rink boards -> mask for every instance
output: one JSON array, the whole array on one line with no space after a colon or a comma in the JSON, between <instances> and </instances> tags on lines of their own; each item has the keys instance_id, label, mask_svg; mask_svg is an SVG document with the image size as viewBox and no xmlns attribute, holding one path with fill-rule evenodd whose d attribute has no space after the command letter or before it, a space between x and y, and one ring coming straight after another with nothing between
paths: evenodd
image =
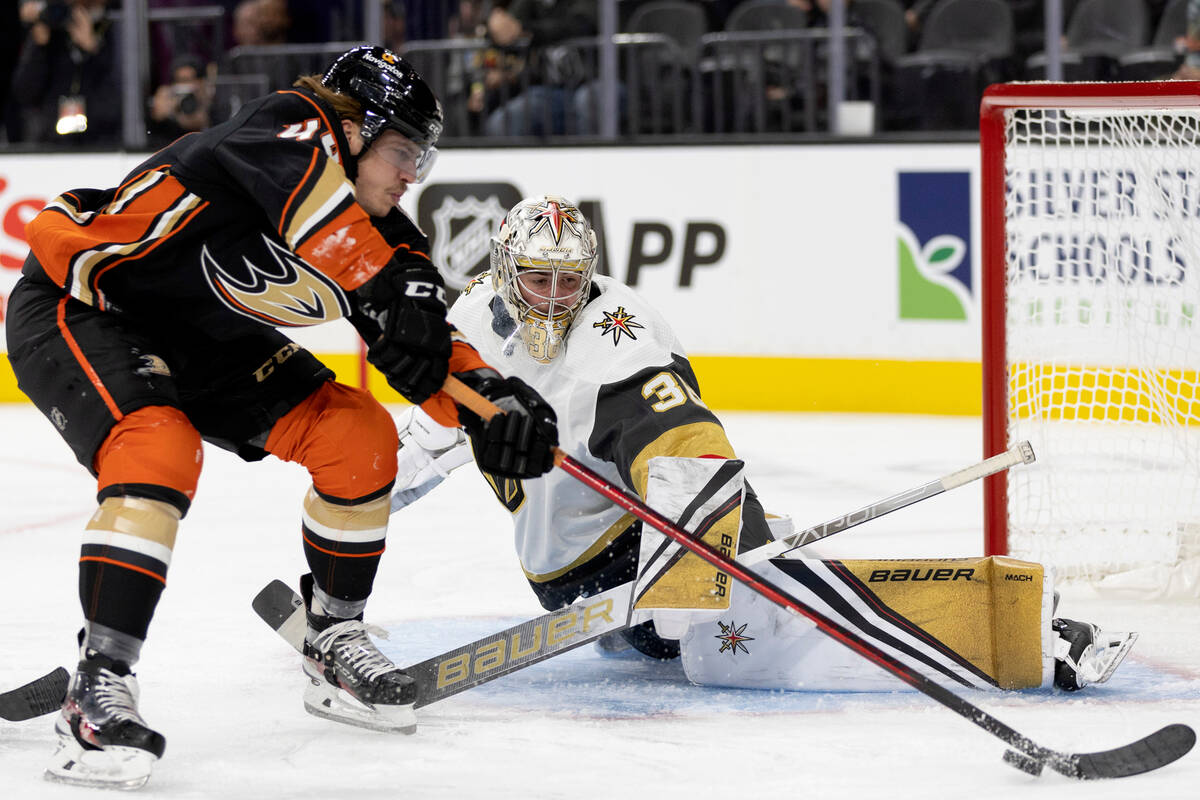
<instances>
[{"instance_id":1,"label":"rink boards","mask_svg":"<svg viewBox=\"0 0 1200 800\"><path fill-rule=\"evenodd\" d=\"M429 184L411 187L403 205L431 237L432 256L454 288L487 265L488 240L507 208L524 196L557 192L578 201L597 229L604 259L600 269L632 285L671 320L695 364L706 402L721 409L979 414L978 148L974 143L621 148L537 148L445 151ZM23 226L54 194L72 187L113 185L144 157L140 154L45 155L0 155L0 294L7 296L27 252ZM298 341L322 356L344 382L371 387L384 401L400 400L373 371L363 368L355 333L341 323L293 332ZM5 361L0 369L0 401L23 401Z\"/></svg>"}]
</instances>

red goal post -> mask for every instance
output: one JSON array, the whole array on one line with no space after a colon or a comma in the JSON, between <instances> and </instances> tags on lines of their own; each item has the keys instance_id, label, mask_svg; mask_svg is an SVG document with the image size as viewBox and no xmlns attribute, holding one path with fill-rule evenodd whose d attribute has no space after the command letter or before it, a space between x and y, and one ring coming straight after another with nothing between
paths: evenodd
<instances>
[{"instance_id":1,"label":"red goal post","mask_svg":"<svg viewBox=\"0 0 1200 800\"><path fill-rule=\"evenodd\" d=\"M1200 228L1200 82L1163 81L1128 83L1012 83L988 87L981 104L982 331L984 456L1001 453L1023 437L1031 440L1039 462L1018 475L994 474L984 484L985 553L1011 553L1050 562L1068 575L1101 580L1105 575L1154 566L1172 568L1194 548L1200 521L1200 399L1200 315L1200 236L1189 229Z\"/></svg>"}]
</instances>

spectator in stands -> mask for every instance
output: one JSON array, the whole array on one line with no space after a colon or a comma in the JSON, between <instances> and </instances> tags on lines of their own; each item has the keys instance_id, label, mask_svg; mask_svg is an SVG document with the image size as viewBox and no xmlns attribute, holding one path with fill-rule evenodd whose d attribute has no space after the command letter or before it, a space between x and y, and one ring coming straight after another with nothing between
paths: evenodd
<instances>
[{"instance_id":1,"label":"spectator in stands","mask_svg":"<svg viewBox=\"0 0 1200 800\"><path fill-rule=\"evenodd\" d=\"M171 83L171 69L177 57L188 55L200 58L203 63L216 62L228 47L230 39L228 32L232 11L236 4L235 0L146 0L147 10L152 16L158 10L172 9L185 16L169 20L153 21L149 22L149 40L151 57L150 72L150 84ZM223 17L219 20L206 16L214 7L219 8ZM186 16L194 12L196 17Z\"/></svg>"},{"instance_id":2,"label":"spectator in stands","mask_svg":"<svg viewBox=\"0 0 1200 800\"><path fill-rule=\"evenodd\" d=\"M583 74L576 60L579 54L552 46L572 37L594 36L596 32L597 4L595 0L512 0L508 7L494 6L487 17L487 36L500 48L510 47L527 40L530 47L530 58L524 67L530 84L524 91L491 113L485 123L485 131L489 136L591 133L595 131L595 87L591 84L582 84ZM496 74L493 70L485 79L500 88L499 79L514 84L519 80L517 75Z\"/></svg>"},{"instance_id":3,"label":"spectator in stands","mask_svg":"<svg viewBox=\"0 0 1200 800\"><path fill-rule=\"evenodd\" d=\"M149 145L156 149L163 147L184 134L199 131L209 127L212 98L212 89L201 60L193 56L182 56L174 60L171 69L172 81L159 87L151 99L147 123L150 135Z\"/></svg>"},{"instance_id":4,"label":"spectator in stands","mask_svg":"<svg viewBox=\"0 0 1200 800\"><path fill-rule=\"evenodd\" d=\"M1183 44L1186 54L1184 61L1177 70L1172 77L1176 79L1187 80L1200 80L1200 0L1188 0L1187 7L1187 26Z\"/></svg>"},{"instance_id":5,"label":"spectator in stands","mask_svg":"<svg viewBox=\"0 0 1200 800\"><path fill-rule=\"evenodd\" d=\"M111 22L106 17L107 0L48 0L41 2L26 0L20 7L21 20L29 26L13 78L12 92L15 111L23 121L23 139L33 142L72 145L113 146L120 144L122 99Z\"/></svg>"},{"instance_id":6,"label":"spectator in stands","mask_svg":"<svg viewBox=\"0 0 1200 800\"><path fill-rule=\"evenodd\" d=\"M401 0L405 11L407 38L411 40L427 40L448 38L448 18L453 4L447 0L438 0L434 2L427 0ZM506 0L497 0L496 5L504 5ZM552 1L545 4L551 5Z\"/></svg>"},{"instance_id":7,"label":"spectator in stands","mask_svg":"<svg viewBox=\"0 0 1200 800\"><path fill-rule=\"evenodd\" d=\"M483 38L487 35L486 22L490 8L489 0L459 0L457 5L458 11L448 20L447 30L449 38Z\"/></svg>"},{"instance_id":8,"label":"spectator in stands","mask_svg":"<svg viewBox=\"0 0 1200 800\"><path fill-rule=\"evenodd\" d=\"M384 3L383 22L383 30L384 46L395 52L399 52L407 40L407 18L405 9L403 4L397 0L390 0Z\"/></svg>"},{"instance_id":9,"label":"spectator in stands","mask_svg":"<svg viewBox=\"0 0 1200 800\"><path fill-rule=\"evenodd\" d=\"M232 36L235 45L256 45L279 44L287 42L290 19L286 0L243 0L234 8Z\"/></svg>"},{"instance_id":10,"label":"spectator in stands","mask_svg":"<svg viewBox=\"0 0 1200 800\"><path fill-rule=\"evenodd\" d=\"M11 89L13 75L22 39L22 32L18 6L6 3L0 11L0 141L18 141L20 137L17 117L9 113L9 105L8 100Z\"/></svg>"},{"instance_id":11,"label":"spectator in stands","mask_svg":"<svg viewBox=\"0 0 1200 800\"><path fill-rule=\"evenodd\" d=\"M808 14L809 27L823 26L827 24L827 20L831 3L831 0L786 0L787 4L800 9Z\"/></svg>"}]
</instances>

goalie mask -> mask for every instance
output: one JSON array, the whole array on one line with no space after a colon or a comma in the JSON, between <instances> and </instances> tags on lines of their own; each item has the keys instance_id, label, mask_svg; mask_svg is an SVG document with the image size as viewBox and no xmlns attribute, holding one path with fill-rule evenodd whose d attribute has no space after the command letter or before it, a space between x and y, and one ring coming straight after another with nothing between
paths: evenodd
<instances>
[{"instance_id":1,"label":"goalie mask","mask_svg":"<svg viewBox=\"0 0 1200 800\"><path fill-rule=\"evenodd\" d=\"M588 300L592 278L597 260L597 238L591 226L576 206L562 197L547 195L523 200L510 210L492 241L491 268L493 287L517 325L517 332L533 358L540 363L549 363L564 347L564 340L575 317Z\"/></svg>"},{"instance_id":2,"label":"goalie mask","mask_svg":"<svg viewBox=\"0 0 1200 800\"><path fill-rule=\"evenodd\" d=\"M337 58L324 74L322 82L326 87L352 98L360 104L364 117L360 133L367 148L385 129L393 129L418 146L420 151L413 164L418 184L428 176L438 153L435 144L443 129L442 107L430 88L410 64L388 49L378 46L360 46L346 52Z\"/></svg>"}]
</instances>

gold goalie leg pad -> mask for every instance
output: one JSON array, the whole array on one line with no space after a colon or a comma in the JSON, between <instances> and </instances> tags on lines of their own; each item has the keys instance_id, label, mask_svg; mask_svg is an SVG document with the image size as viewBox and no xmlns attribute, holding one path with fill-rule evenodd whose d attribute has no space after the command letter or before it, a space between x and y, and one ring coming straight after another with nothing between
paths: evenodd
<instances>
[{"instance_id":1,"label":"gold goalie leg pad","mask_svg":"<svg viewBox=\"0 0 1200 800\"><path fill-rule=\"evenodd\" d=\"M1053 585L1040 564L997 556L959 559L883 560L850 560L841 562L849 576L858 581L864 594L875 598L903 621L926 634L1004 689L1034 688L1046 684L1053 670L1050 624Z\"/></svg>"},{"instance_id":2,"label":"gold goalie leg pad","mask_svg":"<svg viewBox=\"0 0 1200 800\"><path fill-rule=\"evenodd\" d=\"M816 610L867 638L895 657L948 686L1015 689L1044 686L1053 672L1052 652L1048 650L1051 594L1040 565L1002 557L961 559L863 560L775 559L757 571ZM866 691L902 689L899 682L782 608L739 586L733 588L731 607L716 620L697 623L681 641L684 669L693 682L712 685L827 691Z\"/></svg>"}]
</instances>

